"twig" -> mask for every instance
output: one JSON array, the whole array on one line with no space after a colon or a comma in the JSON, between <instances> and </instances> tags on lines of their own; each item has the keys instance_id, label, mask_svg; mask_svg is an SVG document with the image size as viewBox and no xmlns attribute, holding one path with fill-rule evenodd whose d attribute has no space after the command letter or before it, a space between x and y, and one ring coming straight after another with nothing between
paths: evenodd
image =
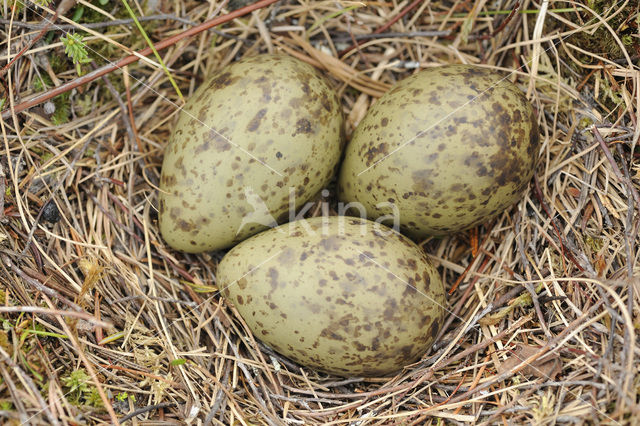
<instances>
[{"instance_id":1,"label":"twig","mask_svg":"<svg viewBox=\"0 0 640 426\"><path fill-rule=\"evenodd\" d=\"M4 206L5 186L5 176L3 167L1 163L0 164L0 222L2 222L4 218Z\"/></svg>"},{"instance_id":2,"label":"twig","mask_svg":"<svg viewBox=\"0 0 640 426\"><path fill-rule=\"evenodd\" d=\"M633 232L633 200L631 192L632 185L627 185L627 195L629 207L627 211L624 229L625 243L625 249L627 260L627 274L629 281L627 287L627 310L629 317L633 317L634 290L633 280L633 256L632 254L635 237L630 236ZM621 163L622 164L625 180L630 183L631 181L628 168L624 158L624 154L621 144L616 145L618 153L623 160ZM624 345L622 355L622 364L627 360L629 356L634 357L629 345ZM624 383L625 377L629 372L624 369L621 372L620 381ZM625 326L625 341L629 341L629 330Z\"/></svg>"},{"instance_id":3,"label":"twig","mask_svg":"<svg viewBox=\"0 0 640 426\"><path fill-rule=\"evenodd\" d=\"M122 119L130 139L132 143L136 141L132 125L128 118L128 108L121 99L120 95L112 84L108 77L105 75L100 78L105 82L108 89L119 106L122 111ZM97 64L93 61L90 62L94 70L98 68Z\"/></svg>"},{"instance_id":4,"label":"twig","mask_svg":"<svg viewBox=\"0 0 640 426\"><path fill-rule=\"evenodd\" d=\"M168 403L163 403L152 405L147 406L136 410L128 414L120 419L120 423L123 423L134 418L139 415L154 410L166 408L176 407L177 405L176 403L172 403L166 402Z\"/></svg>"},{"instance_id":5,"label":"twig","mask_svg":"<svg viewBox=\"0 0 640 426\"><path fill-rule=\"evenodd\" d=\"M373 391L358 393L354 393L336 394L324 392L314 392L298 389L295 390L301 393L314 394L320 397L354 399L376 396L415 388L426 381L432 379L436 371L443 369L452 364L472 354L485 348L508 335L516 330L531 319L528 315L520 318L509 327L493 336L482 341L449 358L444 359L430 367L425 371L419 370L412 375L420 374L420 376L411 382L391 387L384 387ZM290 387L282 385L285 389Z\"/></svg>"},{"instance_id":6,"label":"twig","mask_svg":"<svg viewBox=\"0 0 640 426\"><path fill-rule=\"evenodd\" d=\"M127 232L131 237L135 239L139 242L143 242L142 238L141 238L119 221L102 205L94 195L90 195L90 197L98 209L110 220L119 227Z\"/></svg>"},{"instance_id":7,"label":"twig","mask_svg":"<svg viewBox=\"0 0 640 426\"><path fill-rule=\"evenodd\" d=\"M480 426L484 426L489 425L499 416L503 413L510 409L514 407L518 401L528 398L529 396L542 387L542 383L537 383L522 394L518 395L509 402L493 412L491 416L486 420L481 423Z\"/></svg>"},{"instance_id":8,"label":"twig","mask_svg":"<svg viewBox=\"0 0 640 426\"><path fill-rule=\"evenodd\" d=\"M615 175L619 181L625 184L633 197L635 201L636 207L640 215L640 195L632 182L624 175L623 175L614 159L612 154L603 138L598 130L598 129L595 125L592 127L592 131L596 139L600 145L606 157L610 164Z\"/></svg>"},{"instance_id":9,"label":"twig","mask_svg":"<svg viewBox=\"0 0 640 426\"><path fill-rule=\"evenodd\" d=\"M48 21L43 27L41 31L15 55L15 57L4 66L0 71L0 77L2 77L13 64L27 51L39 40L46 34L48 30L56 20L58 15L57 10L52 20Z\"/></svg>"},{"instance_id":10,"label":"twig","mask_svg":"<svg viewBox=\"0 0 640 426\"><path fill-rule=\"evenodd\" d=\"M451 35L451 30L445 30L439 31L435 30L433 31L424 31L402 32L395 32L377 33L353 35L347 34L338 34L332 35L332 39L334 42L339 41L346 41L355 40L360 41L385 38L401 38L424 37L443 37Z\"/></svg>"},{"instance_id":11,"label":"twig","mask_svg":"<svg viewBox=\"0 0 640 426\"><path fill-rule=\"evenodd\" d=\"M98 364L101 368L122 371L138 375L167 383L168 384L175 388L185 388L182 384L176 382L168 379L168 378L153 374L146 371L139 370L135 370L130 368L123 367L118 365L106 364Z\"/></svg>"},{"instance_id":12,"label":"twig","mask_svg":"<svg viewBox=\"0 0 640 426\"><path fill-rule=\"evenodd\" d=\"M557 235L560 246L563 262L564 264L565 258L570 260L582 273L586 270L580 264L573 256L573 255L565 250L565 246L560 231L556 225L553 216L552 216L543 196L538 179L536 175L534 175L535 189L534 193L535 193L538 200L543 209L549 218L551 224L555 231Z\"/></svg>"},{"instance_id":13,"label":"twig","mask_svg":"<svg viewBox=\"0 0 640 426\"><path fill-rule=\"evenodd\" d=\"M78 356L86 368L94 384L102 402L110 417L111 421L117 426L120 424L110 401L107 397L102 385L98 378L97 374L93 365L88 359L84 352L83 348L80 344L78 338L74 334L62 317L58 315L56 318L71 342ZM43 297L49 306L52 306L52 301L44 294Z\"/></svg>"},{"instance_id":14,"label":"twig","mask_svg":"<svg viewBox=\"0 0 640 426\"><path fill-rule=\"evenodd\" d=\"M385 31L389 28L396 22L403 17L418 5L424 1L422 0L414 0L414 1L394 17L385 24L374 31L373 34L379 34ZM345 49L339 53L339 57L343 56L359 46L362 42L358 42Z\"/></svg>"},{"instance_id":15,"label":"twig","mask_svg":"<svg viewBox=\"0 0 640 426\"><path fill-rule=\"evenodd\" d=\"M78 305L68 300L55 290L48 287L44 284L33 278L28 275L23 271L6 255L2 255L2 262L26 282L32 286L35 290L54 298L66 304L78 312L83 312L83 309Z\"/></svg>"},{"instance_id":16,"label":"twig","mask_svg":"<svg viewBox=\"0 0 640 426\"><path fill-rule=\"evenodd\" d=\"M604 304L604 300L601 299L596 303L585 313L573 321L560 333L552 339L537 352L526 359L520 359L521 362L511 370L507 371L495 376L491 379L457 397L453 398L450 402L453 403L463 401L469 399L472 395L481 391L495 384L503 381L530 365L557 347L558 343L562 341L564 337L580 327L585 323L587 318Z\"/></svg>"},{"instance_id":17,"label":"twig","mask_svg":"<svg viewBox=\"0 0 640 426\"><path fill-rule=\"evenodd\" d=\"M493 343L501 339L509 333L516 329L531 319L528 317L521 317L510 327L492 337L472 346L450 358L441 361L428 369L423 375L412 382L394 387L383 388L370 392L365 392L358 394L343 394L338 396L345 398L353 397L356 398L365 396L367 397L394 393L400 391L408 391L417 387L421 384L433 377L436 371L462 359L471 354L483 349ZM310 413L296 412L296 414L312 417L320 417L352 409L363 404L365 400L358 401L328 410L320 412ZM334 394L323 393L314 391L313 394L319 396L326 396L330 397Z\"/></svg>"},{"instance_id":18,"label":"twig","mask_svg":"<svg viewBox=\"0 0 640 426\"><path fill-rule=\"evenodd\" d=\"M167 20L176 21L191 26L198 26L196 22L170 14L158 14L154 15L143 16L136 18L140 21ZM118 19L110 21L87 23L82 24L83 27L91 29L98 29L121 25L129 25L135 22L131 17L127 19ZM50 24L39 24L16 21L13 20L12 26L17 27L26 28L35 30L40 29L50 30ZM225 38L240 41L246 44L250 42L248 40L216 29L210 29L210 31ZM78 29L77 25L67 24L55 25L55 30L64 31ZM5 19L0 19L0 24L9 25L12 21Z\"/></svg>"},{"instance_id":19,"label":"twig","mask_svg":"<svg viewBox=\"0 0 640 426\"><path fill-rule=\"evenodd\" d=\"M594 380L599 380L601 376L604 365L606 359L613 363L613 360L608 359L613 355L613 351L615 338L614 338L617 325L617 318L612 317L609 332L609 336L607 336L608 344L607 342L607 347L603 355L598 360L595 376L594 374Z\"/></svg>"},{"instance_id":20,"label":"twig","mask_svg":"<svg viewBox=\"0 0 640 426\"><path fill-rule=\"evenodd\" d=\"M551 334L545 320L541 310L540 303L538 296L533 285L529 282L524 282L524 285L531 297L532 302L534 306L535 311L543 331L547 337L551 337Z\"/></svg>"},{"instance_id":21,"label":"twig","mask_svg":"<svg viewBox=\"0 0 640 426\"><path fill-rule=\"evenodd\" d=\"M139 136L133 113L133 104L131 94L130 80L130 76L128 72L123 73L124 78L125 90L127 103L125 108L123 108L125 112L128 112L128 117L131 124L127 123L127 128L131 130L130 138L131 140L132 146L137 147L139 153L146 152L143 148L142 142ZM143 156L142 161L138 160L141 165L141 169L143 173L145 173L146 167L146 156ZM135 145L132 144L135 142Z\"/></svg>"},{"instance_id":22,"label":"twig","mask_svg":"<svg viewBox=\"0 0 640 426\"><path fill-rule=\"evenodd\" d=\"M145 299L156 300L161 302L184 305L190 307L196 307L199 305L192 301L180 300L149 295L133 295L111 301L110 303L115 304L121 304L133 300Z\"/></svg>"},{"instance_id":23,"label":"twig","mask_svg":"<svg viewBox=\"0 0 640 426\"><path fill-rule=\"evenodd\" d=\"M153 52L150 46L134 54L130 55L114 63L112 62L100 68L74 80L47 91L17 105L12 105L11 108L2 111L1 118L6 119L11 115L11 111L18 113L68 91L88 83L98 78L139 60L141 56L148 56ZM262 0L243 8L238 9L223 16L214 18L181 33L166 39L154 45L154 48L158 51L162 50L184 39L191 37L209 29L274 3L279 0Z\"/></svg>"},{"instance_id":24,"label":"twig","mask_svg":"<svg viewBox=\"0 0 640 426\"><path fill-rule=\"evenodd\" d=\"M459 314L463 307L467 302L469 297L473 291L475 287L476 282L478 281L478 277L474 277L469 284L467 288L449 316L448 316L440 330L435 340L438 342L440 338L444 335L453 321L459 318ZM482 273L486 267L490 259L486 258L478 269L478 272Z\"/></svg>"},{"instance_id":25,"label":"twig","mask_svg":"<svg viewBox=\"0 0 640 426\"><path fill-rule=\"evenodd\" d=\"M29 388L29 389L40 405L41 410L44 412L49 421L52 425L58 425L60 424L58 420L51 412L48 404L44 400L39 390L29 375L25 373L21 367L15 363L9 354L3 349L2 345L0 345L0 363L4 363L13 370L16 374L20 376L20 381Z\"/></svg>"},{"instance_id":26,"label":"twig","mask_svg":"<svg viewBox=\"0 0 640 426\"><path fill-rule=\"evenodd\" d=\"M97 319L93 316L85 312L69 311L45 308L34 306L5 306L0 308L0 313L32 313L48 315L59 315L79 318L95 325L96 326L104 328L108 328L112 327L112 324Z\"/></svg>"},{"instance_id":27,"label":"twig","mask_svg":"<svg viewBox=\"0 0 640 426\"><path fill-rule=\"evenodd\" d=\"M29 248L32 239L36 229L38 228L38 224L43 214L48 203L52 202L55 194L73 170L75 172L75 165L80 158L82 158L92 139L89 137L75 155L70 165L66 169L64 174L56 183L52 189L50 194L40 209L34 221L24 244L23 250L21 254L24 255Z\"/></svg>"},{"instance_id":28,"label":"twig","mask_svg":"<svg viewBox=\"0 0 640 426\"><path fill-rule=\"evenodd\" d=\"M0 363L0 373L2 373L3 381L7 388L15 406L16 411L18 411L18 415L21 424L28 424L29 418L26 412L26 409L24 405L23 400L20 395L15 384L6 368L5 368L4 364Z\"/></svg>"},{"instance_id":29,"label":"twig","mask_svg":"<svg viewBox=\"0 0 640 426\"><path fill-rule=\"evenodd\" d=\"M518 11L520 7L519 1L516 1L515 5L509 14L496 30L495 30L489 35L480 36L476 39L483 40L490 39L494 37L499 33L504 30L504 29L509 23Z\"/></svg>"},{"instance_id":30,"label":"twig","mask_svg":"<svg viewBox=\"0 0 640 426\"><path fill-rule=\"evenodd\" d=\"M47 33L50 28L55 22L60 15L63 15L76 4L76 0L62 0L59 4L54 14L52 19L43 24L41 31L9 62L0 70L0 77L4 74L11 65L35 44L39 40ZM9 24L16 24L16 21L8 21Z\"/></svg>"},{"instance_id":31,"label":"twig","mask_svg":"<svg viewBox=\"0 0 640 426\"><path fill-rule=\"evenodd\" d=\"M517 215L515 222L515 228L518 250L527 280L531 280L531 267L525 252L522 234L520 226L522 218L522 214L520 211ZM551 334L545 320L541 310L539 298L531 282L525 281L524 286L529 293L536 313L542 329L547 337L550 338Z\"/></svg>"},{"instance_id":32,"label":"twig","mask_svg":"<svg viewBox=\"0 0 640 426\"><path fill-rule=\"evenodd\" d=\"M143 16L136 18L140 21L167 20L177 21L192 26L198 25L194 22L171 14L157 14L153 15ZM82 23L84 27L93 29L121 25L128 25L134 23L133 19L129 18L130 19L120 19L104 22ZM5 19L0 19L0 24L11 25L15 27L25 28L37 30L38 29L48 29L52 24L40 24L17 21L13 21ZM77 26L69 24L62 24L55 27L56 30L70 30L77 29Z\"/></svg>"},{"instance_id":33,"label":"twig","mask_svg":"<svg viewBox=\"0 0 640 426\"><path fill-rule=\"evenodd\" d=\"M268 412L264 398L260 394L254 382L254 381L243 362L238 362L237 365L244 374L256 400L261 407L266 420L270 425L275 424L274 421ZM228 343L237 359L241 359L236 345L229 338L226 331L217 317L215 320L215 325L226 338ZM267 399L267 400L271 406L271 400ZM265 393L268 397L268 394L265 389Z\"/></svg>"}]
</instances>

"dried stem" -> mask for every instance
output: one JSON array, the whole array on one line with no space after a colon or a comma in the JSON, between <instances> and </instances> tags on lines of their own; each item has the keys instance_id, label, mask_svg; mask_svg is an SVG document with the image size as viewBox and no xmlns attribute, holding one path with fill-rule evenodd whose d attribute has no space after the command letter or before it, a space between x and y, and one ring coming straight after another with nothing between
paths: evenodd
<instances>
[{"instance_id":1,"label":"dried stem","mask_svg":"<svg viewBox=\"0 0 640 426\"><path fill-rule=\"evenodd\" d=\"M6 119L13 113L18 113L24 110L44 102L54 97L78 87L86 84L98 78L138 61L140 57L149 55L154 51L149 47L126 57L114 63L110 63L98 69L67 83L61 85L21 103L17 105L11 105L9 109L2 111L1 118ZM159 51L175 44L179 41L193 36L214 27L274 3L279 0L261 0L223 16L214 18L172 37L170 37L154 45L155 50Z\"/></svg>"}]
</instances>

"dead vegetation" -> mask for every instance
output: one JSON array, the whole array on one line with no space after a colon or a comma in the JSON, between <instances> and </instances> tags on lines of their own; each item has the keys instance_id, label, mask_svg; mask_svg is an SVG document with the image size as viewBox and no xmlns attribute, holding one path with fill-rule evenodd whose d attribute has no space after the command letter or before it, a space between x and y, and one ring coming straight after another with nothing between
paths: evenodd
<instances>
[{"instance_id":1,"label":"dead vegetation","mask_svg":"<svg viewBox=\"0 0 640 426\"><path fill-rule=\"evenodd\" d=\"M241 57L269 51L284 51L324 70L340 92L350 133L372 103L394 83L421 68L460 62L500 69L528 95L538 114L542 144L536 176L523 200L492 222L466 233L422 242L448 284L450 315L439 341L420 361L393 377L367 379L330 377L291 363L255 340L234 310L216 291L215 268L222 254L185 255L166 247L158 232L155 206L162 154L182 100L153 55L19 113L6 113L1 121L0 178L0 416L4 423L62 424L186 422L224 424L409 424L438 423L531 424L580 423L628 424L639 414L638 335L639 320L638 231L640 214L637 116L640 103L640 17L637 1L383 1L369 2L284 0L165 48L159 55L186 98L213 71ZM0 0L0 99L3 111L106 64L147 46L119 1L77 1L34 44L30 43L53 16L45 1ZM151 38L156 43L246 3L186 0L129 1ZM61 36L83 34L88 60L77 65L65 54ZM97 35L80 30L91 23Z\"/></svg>"}]
</instances>

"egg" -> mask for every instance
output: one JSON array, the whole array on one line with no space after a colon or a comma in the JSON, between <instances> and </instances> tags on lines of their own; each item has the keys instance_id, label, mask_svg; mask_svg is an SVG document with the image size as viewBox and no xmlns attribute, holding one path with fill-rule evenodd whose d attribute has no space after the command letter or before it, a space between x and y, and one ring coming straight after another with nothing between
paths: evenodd
<instances>
[{"instance_id":1,"label":"egg","mask_svg":"<svg viewBox=\"0 0 640 426\"><path fill-rule=\"evenodd\" d=\"M261 233L237 245L226 254L217 267L217 284L225 298L234 305L254 335L275 350L304 366L343 376L378 376L390 374L419 359L430 347L443 324L446 304L444 288L437 272L421 249L409 239L385 226L360 218L340 216L330 216L296 221Z\"/></svg>"},{"instance_id":2,"label":"egg","mask_svg":"<svg viewBox=\"0 0 640 426\"><path fill-rule=\"evenodd\" d=\"M371 219L389 215L398 219L402 232L419 239L432 235L443 235L467 229L490 220L520 199L533 174L539 149L539 138L536 117L532 107L522 92L504 76L490 69L465 65L450 65L424 70L397 83L372 106L356 129L347 147L339 179L340 198L345 202L359 203Z\"/></svg>"},{"instance_id":3,"label":"egg","mask_svg":"<svg viewBox=\"0 0 640 426\"><path fill-rule=\"evenodd\" d=\"M263 54L240 60L214 73L193 94L180 113L164 154L159 190L159 227L164 240L175 249L195 253L226 248L256 233L289 219L290 212L310 199L323 188L335 173L343 146L343 119L340 103L331 86L319 72L304 62L283 54Z\"/></svg>"}]
</instances>

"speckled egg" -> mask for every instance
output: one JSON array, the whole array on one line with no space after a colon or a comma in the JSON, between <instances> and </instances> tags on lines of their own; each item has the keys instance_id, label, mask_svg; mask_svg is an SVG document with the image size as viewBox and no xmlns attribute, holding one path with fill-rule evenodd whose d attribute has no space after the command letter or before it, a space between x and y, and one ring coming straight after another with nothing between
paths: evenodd
<instances>
[{"instance_id":1,"label":"speckled egg","mask_svg":"<svg viewBox=\"0 0 640 426\"><path fill-rule=\"evenodd\" d=\"M165 241L175 249L194 253L225 248L288 218L290 200L294 200L298 207L315 195L333 176L343 148L343 120L339 100L327 81L311 66L292 57L279 54L264 54L241 60L216 72L198 88L182 110L165 152L160 183L159 208L159 226Z\"/></svg>"},{"instance_id":2,"label":"speckled egg","mask_svg":"<svg viewBox=\"0 0 640 426\"><path fill-rule=\"evenodd\" d=\"M425 254L415 243L387 227L364 219L334 215L297 221L261 233L237 245L221 261L217 270L217 283L224 296L233 303L255 336L279 352L302 365L343 376L378 376L393 373L421 357L430 347L444 322L445 296L442 282Z\"/></svg>"},{"instance_id":3,"label":"speckled egg","mask_svg":"<svg viewBox=\"0 0 640 426\"><path fill-rule=\"evenodd\" d=\"M357 128L347 148L339 179L339 191L341 200L362 203L371 219L386 215L398 215L402 232L417 238L460 231L480 224L499 214L519 199L533 175L539 148L539 138L536 119L532 106L521 91L505 77L491 70L475 66L451 65L424 70L399 82L373 105Z\"/></svg>"}]
</instances>

